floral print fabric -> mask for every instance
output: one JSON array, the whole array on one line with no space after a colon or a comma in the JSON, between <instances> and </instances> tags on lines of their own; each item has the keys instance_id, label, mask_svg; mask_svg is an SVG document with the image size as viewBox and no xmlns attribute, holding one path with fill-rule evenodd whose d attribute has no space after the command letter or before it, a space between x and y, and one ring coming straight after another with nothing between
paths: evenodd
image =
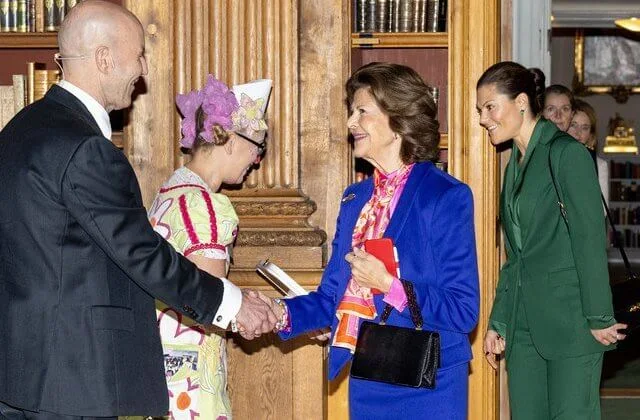
<instances>
[{"instance_id":1,"label":"floral print fabric","mask_svg":"<svg viewBox=\"0 0 640 420\"><path fill-rule=\"evenodd\" d=\"M157 300L156 305L165 363L165 370L170 400L170 410L167 418L172 420L213 419L219 420L232 418L227 389L226 346L224 332L212 327L205 327ZM229 261L231 248L237 232L238 218L228 197L211 191L203 180L184 166L177 170L161 188L149 211L149 217L155 231L173 245L176 250L186 256L196 254L215 259L223 259Z\"/></svg>"}]
</instances>

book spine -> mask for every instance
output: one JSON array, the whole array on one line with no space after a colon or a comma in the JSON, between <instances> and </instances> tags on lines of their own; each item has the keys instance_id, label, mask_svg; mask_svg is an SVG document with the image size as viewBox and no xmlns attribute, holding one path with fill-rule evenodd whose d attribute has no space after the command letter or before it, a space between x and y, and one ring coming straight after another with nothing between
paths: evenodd
<instances>
[{"instance_id":1,"label":"book spine","mask_svg":"<svg viewBox=\"0 0 640 420\"><path fill-rule=\"evenodd\" d=\"M366 32L366 13L368 0L356 0L355 9L356 7L354 31L359 33Z\"/></svg>"},{"instance_id":2,"label":"book spine","mask_svg":"<svg viewBox=\"0 0 640 420\"><path fill-rule=\"evenodd\" d=\"M423 14L422 5L422 0L413 0L412 15L411 21L412 31L415 32L424 32L420 30L421 20L421 15Z\"/></svg>"},{"instance_id":3,"label":"book spine","mask_svg":"<svg viewBox=\"0 0 640 420\"><path fill-rule=\"evenodd\" d=\"M14 32L18 31L17 30L17 16L18 4L18 0L9 0L9 31Z\"/></svg>"},{"instance_id":4,"label":"book spine","mask_svg":"<svg viewBox=\"0 0 640 420\"><path fill-rule=\"evenodd\" d=\"M376 32L376 0L368 0L366 8L365 29L366 32Z\"/></svg>"},{"instance_id":5,"label":"book spine","mask_svg":"<svg viewBox=\"0 0 640 420\"><path fill-rule=\"evenodd\" d=\"M36 0L28 0L27 3L28 11L27 15L28 21L28 28L29 32L35 32L36 30L36 22L35 24L36 19L35 6Z\"/></svg>"},{"instance_id":6,"label":"book spine","mask_svg":"<svg viewBox=\"0 0 640 420\"><path fill-rule=\"evenodd\" d=\"M58 30L66 14L65 4L65 0L55 0L54 3L54 8L55 22L56 30Z\"/></svg>"},{"instance_id":7,"label":"book spine","mask_svg":"<svg viewBox=\"0 0 640 420\"><path fill-rule=\"evenodd\" d=\"M427 4L427 0L416 0L414 11L414 32L426 32L426 18Z\"/></svg>"},{"instance_id":8,"label":"book spine","mask_svg":"<svg viewBox=\"0 0 640 420\"><path fill-rule=\"evenodd\" d=\"M447 0L440 0L440 4L438 16L438 31L441 32L446 32L447 30L447 10L448 4Z\"/></svg>"},{"instance_id":9,"label":"book spine","mask_svg":"<svg viewBox=\"0 0 640 420\"><path fill-rule=\"evenodd\" d=\"M389 0L377 0L376 7L376 32L389 32Z\"/></svg>"},{"instance_id":10,"label":"book spine","mask_svg":"<svg viewBox=\"0 0 640 420\"><path fill-rule=\"evenodd\" d=\"M46 79L47 83L45 93L51 88L51 86L59 82L60 80L60 70L56 69L52 70L47 70L47 77Z\"/></svg>"},{"instance_id":11,"label":"book spine","mask_svg":"<svg viewBox=\"0 0 640 420\"><path fill-rule=\"evenodd\" d=\"M26 98L26 104L30 104L34 102L34 92L35 74L35 70L36 62L27 62L27 67L26 82L27 84L26 89L27 93Z\"/></svg>"},{"instance_id":12,"label":"book spine","mask_svg":"<svg viewBox=\"0 0 640 420\"><path fill-rule=\"evenodd\" d=\"M57 30L55 22L54 0L44 0L44 27L45 31L55 31Z\"/></svg>"},{"instance_id":13,"label":"book spine","mask_svg":"<svg viewBox=\"0 0 640 420\"><path fill-rule=\"evenodd\" d=\"M438 18L440 11L440 0L428 0L427 5L426 32L438 32Z\"/></svg>"},{"instance_id":14,"label":"book spine","mask_svg":"<svg viewBox=\"0 0 640 420\"><path fill-rule=\"evenodd\" d=\"M28 32L27 7L27 0L17 0L17 7L16 18L17 22L16 24L17 32Z\"/></svg>"},{"instance_id":15,"label":"book spine","mask_svg":"<svg viewBox=\"0 0 640 420\"><path fill-rule=\"evenodd\" d=\"M25 105L25 75L12 75L13 87L13 97L14 103L15 113L18 113Z\"/></svg>"},{"instance_id":16,"label":"book spine","mask_svg":"<svg viewBox=\"0 0 640 420\"><path fill-rule=\"evenodd\" d=\"M9 0L0 0L0 32L10 32L9 5Z\"/></svg>"},{"instance_id":17,"label":"book spine","mask_svg":"<svg viewBox=\"0 0 640 420\"><path fill-rule=\"evenodd\" d=\"M35 6L35 32L45 32L44 7L44 0L34 0Z\"/></svg>"},{"instance_id":18,"label":"book spine","mask_svg":"<svg viewBox=\"0 0 640 420\"><path fill-rule=\"evenodd\" d=\"M44 97L48 87L47 80L48 75L47 70L42 70L36 69L34 76L34 101L37 101Z\"/></svg>"},{"instance_id":19,"label":"book spine","mask_svg":"<svg viewBox=\"0 0 640 420\"><path fill-rule=\"evenodd\" d=\"M2 127L6 126L8 122L12 119L15 114L15 110L13 98L13 85L9 86L0 86L0 103L2 118L1 123Z\"/></svg>"},{"instance_id":20,"label":"book spine","mask_svg":"<svg viewBox=\"0 0 640 420\"><path fill-rule=\"evenodd\" d=\"M412 32L412 27L413 7L414 5L413 0L399 0L399 32Z\"/></svg>"},{"instance_id":21,"label":"book spine","mask_svg":"<svg viewBox=\"0 0 640 420\"><path fill-rule=\"evenodd\" d=\"M389 0L389 16L388 20L389 22L389 32L399 32L399 14L400 0Z\"/></svg>"}]
</instances>

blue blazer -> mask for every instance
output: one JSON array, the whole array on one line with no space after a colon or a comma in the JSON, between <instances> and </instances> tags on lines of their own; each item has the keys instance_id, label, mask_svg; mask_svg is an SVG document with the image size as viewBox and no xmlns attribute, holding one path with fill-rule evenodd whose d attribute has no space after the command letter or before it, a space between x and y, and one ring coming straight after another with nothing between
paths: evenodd
<instances>
[{"instance_id":1,"label":"blue blazer","mask_svg":"<svg viewBox=\"0 0 640 420\"><path fill-rule=\"evenodd\" d=\"M439 332L441 337L441 370L467 362L472 358L468 334L476 327L479 308L479 291L474 230L472 194L468 186L438 169L429 161L414 166L384 235L393 240L398 252L401 277L413 283L424 320L424 329ZM318 290L307 295L287 300L291 318L291 332L280 334L283 339L294 337L302 333L329 326L332 326L332 337L337 325L336 309L344 293L351 275L349 265L344 258L351 249L353 229L362 209L373 193L373 179L350 185L344 192L338 218L336 233L332 245L332 256L325 270ZM329 379L334 379L351 356L348 350L331 346L329 358ZM413 327L408 307L402 313L393 310L387 324ZM382 295L376 295L374 300L379 315L383 308Z\"/></svg>"}]
</instances>

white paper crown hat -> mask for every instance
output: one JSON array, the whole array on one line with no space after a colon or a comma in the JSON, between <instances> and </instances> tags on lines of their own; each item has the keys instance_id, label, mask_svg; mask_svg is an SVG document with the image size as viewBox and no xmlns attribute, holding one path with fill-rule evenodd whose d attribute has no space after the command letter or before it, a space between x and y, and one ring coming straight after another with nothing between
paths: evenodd
<instances>
[{"instance_id":1,"label":"white paper crown hat","mask_svg":"<svg viewBox=\"0 0 640 420\"><path fill-rule=\"evenodd\" d=\"M272 87L272 80L268 79L259 79L244 84L234 85L232 90L241 108L243 107L242 96L244 94L252 100L257 101L261 100L260 110L262 115L260 120L264 121L264 115L267 108ZM258 142L262 142L266 134L266 128L262 130L255 130L248 127L243 127L233 131L237 131L244 135L245 135Z\"/></svg>"}]
</instances>

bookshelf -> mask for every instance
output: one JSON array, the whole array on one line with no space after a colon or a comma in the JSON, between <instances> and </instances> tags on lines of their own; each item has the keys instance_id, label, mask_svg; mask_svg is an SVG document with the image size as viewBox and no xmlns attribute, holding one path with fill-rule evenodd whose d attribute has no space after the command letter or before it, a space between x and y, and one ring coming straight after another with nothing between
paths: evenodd
<instances>
[{"instance_id":1,"label":"bookshelf","mask_svg":"<svg viewBox=\"0 0 640 420\"><path fill-rule=\"evenodd\" d=\"M58 50L57 37L57 32L0 32L0 60L3 64L0 68L0 85L11 85L13 74L25 74L27 70L26 63L30 61L44 63L47 70L58 68L53 60L53 54ZM126 145L126 137L123 132L123 121L126 121L126 111L114 111L111 116L114 130L112 140L119 148L124 149ZM122 0L107 0L113 3L122 5Z\"/></svg>"},{"instance_id":2,"label":"bookshelf","mask_svg":"<svg viewBox=\"0 0 640 420\"><path fill-rule=\"evenodd\" d=\"M428 85L437 87L439 95L438 104L438 118L440 125L441 138L439 143L440 153L438 159L438 166L447 171L449 142L448 127L448 92L449 80L448 73L450 40L448 32L357 32L357 2L351 2L350 15L352 31L350 41L350 53L351 71L371 62L380 61L391 62L406 65L417 71L423 78ZM366 176L373 170L370 166L361 162L355 162L356 181ZM442 29L448 29L450 17L450 13L447 9L447 22ZM447 8L447 0L440 0L441 6ZM387 22L387 30L392 25ZM414 29L418 22L413 22ZM378 27L382 24L375 22Z\"/></svg>"},{"instance_id":3,"label":"bookshelf","mask_svg":"<svg viewBox=\"0 0 640 420\"><path fill-rule=\"evenodd\" d=\"M636 157L613 157L609 164L609 206L612 219L618 232L618 238L625 248L640 250L640 160ZM614 247L615 243L612 230L608 227L609 235L608 233L610 247Z\"/></svg>"},{"instance_id":4,"label":"bookshelf","mask_svg":"<svg viewBox=\"0 0 640 420\"><path fill-rule=\"evenodd\" d=\"M43 32L41 33L33 32L31 33L0 33L0 48L5 49L15 49L44 48L57 49L57 32Z\"/></svg>"},{"instance_id":5,"label":"bookshelf","mask_svg":"<svg viewBox=\"0 0 640 420\"><path fill-rule=\"evenodd\" d=\"M354 48L443 48L448 48L448 38L447 33L381 33L376 32L372 33L352 33L351 40L351 47Z\"/></svg>"}]
</instances>

